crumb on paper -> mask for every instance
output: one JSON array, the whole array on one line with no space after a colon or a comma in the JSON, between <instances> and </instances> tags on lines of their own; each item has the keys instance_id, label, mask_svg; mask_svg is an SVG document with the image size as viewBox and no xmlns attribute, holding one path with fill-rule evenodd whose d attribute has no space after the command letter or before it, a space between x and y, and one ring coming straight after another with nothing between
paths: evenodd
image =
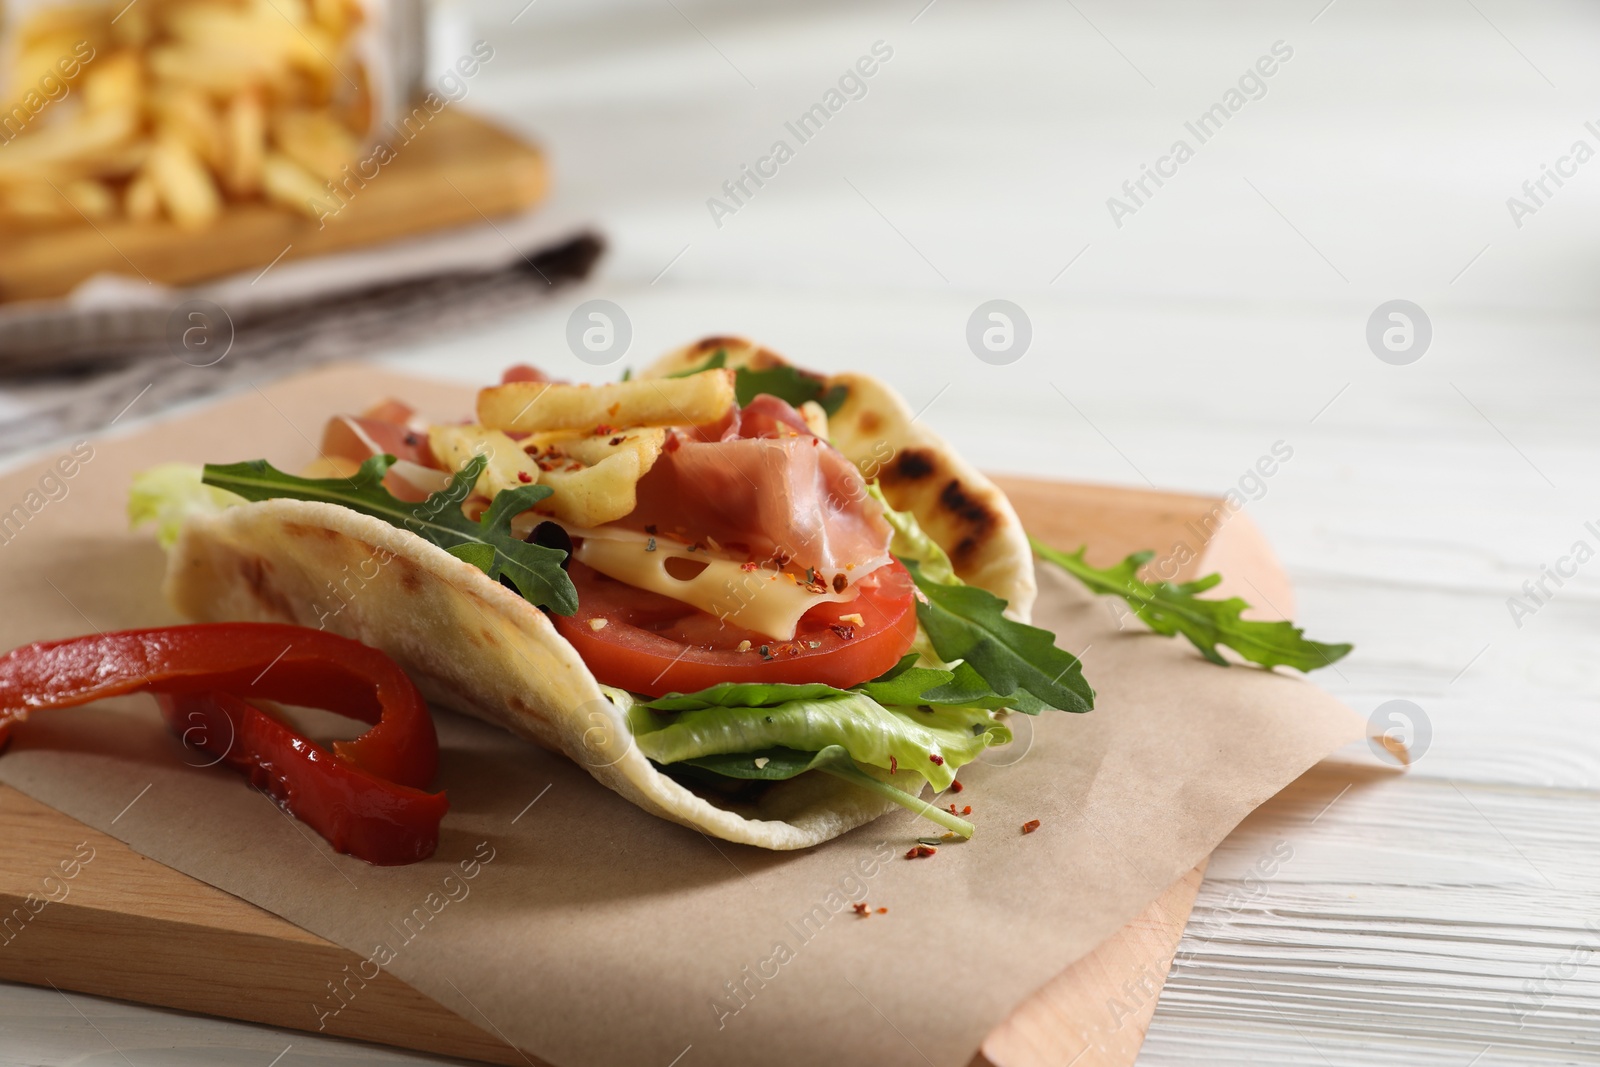
<instances>
[{"instance_id":1,"label":"crumb on paper","mask_svg":"<svg viewBox=\"0 0 1600 1067\"><path fill-rule=\"evenodd\" d=\"M1034 819L1023 823L1020 831L1024 834L1030 834L1035 831L1040 827L1040 820Z\"/></svg>"},{"instance_id":2,"label":"crumb on paper","mask_svg":"<svg viewBox=\"0 0 1600 1067\"><path fill-rule=\"evenodd\" d=\"M905 853L905 858L909 859L922 858L934 856L937 852L937 848L933 846L918 844Z\"/></svg>"}]
</instances>

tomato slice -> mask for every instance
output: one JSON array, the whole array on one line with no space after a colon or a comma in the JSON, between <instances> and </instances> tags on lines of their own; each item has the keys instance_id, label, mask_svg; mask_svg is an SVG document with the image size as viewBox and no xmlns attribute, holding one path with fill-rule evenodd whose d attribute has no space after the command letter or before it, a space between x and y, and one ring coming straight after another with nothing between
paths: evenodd
<instances>
[{"instance_id":1,"label":"tomato slice","mask_svg":"<svg viewBox=\"0 0 1600 1067\"><path fill-rule=\"evenodd\" d=\"M578 592L579 610L573 617L551 616L553 622L600 682L650 696L696 691L722 682L821 683L843 688L877 677L893 667L912 645L916 632L913 583L904 568L895 560L857 582L862 594L847 603L822 602L801 618L793 640L782 641L727 623L690 605L616 581L573 559L567 570ZM861 616L861 623L842 621L844 615ZM597 630L590 620L602 620L605 624ZM746 652L737 648L748 640Z\"/></svg>"}]
</instances>

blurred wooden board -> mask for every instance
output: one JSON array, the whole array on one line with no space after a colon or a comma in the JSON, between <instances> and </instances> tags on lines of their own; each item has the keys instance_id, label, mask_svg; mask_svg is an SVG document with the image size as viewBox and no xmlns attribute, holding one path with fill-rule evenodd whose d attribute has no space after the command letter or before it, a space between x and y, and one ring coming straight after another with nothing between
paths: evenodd
<instances>
[{"instance_id":1,"label":"blurred wooden board","mask_svg":"<svg viewBox=\"0 0 1600 1067\"><path fill-rule=\"evenodd\" d=\"M61 297L96 273L111 272L167 285L184 285L239 272L263 270L278 260L297 259L519 212L542 199L548 189L548 173L540 151L490 122L450 107L433 116L409 141L393 138L395 157L368 180L350 180L344 208L322 222L264 203L231 205L214 227L188 232L166 221L138 223L123 220L16 231L0 231L0 302Z\"/></svg>"},{"instance_id":2,"label":"blurred wooden board","mask_svg":"<svg viewBox=\"0 0 1600 1067\"><path fill-rule=\"evenodd\" d=\"M359 961L357 956L256 906L139 855L119 842L6 787L0 787L0 847L7 856L0 878L0 978L298 1029L315 1030L319 1019L311 1006L325 995L325 977ZM1134 1061L1202 878L1199 867L1173 885L1136 920L1034 994L989 1035L974 1063L1009 1067L1070 1063L1078 1067L1129 1067ZM1254 524L1205 497L1016 479L1000 479L1029 529L1044 541L1071 548L1088 541L1096 547L1091 559L1105 563L1144 546L1164 552L1182 541L1196 553L1181 577L1224 566L1232 582L1252 582L1279 610L1292 611L1286 579ZM530 1064L535 1061L384 972L333 1017L323 1033L498 1064ZM94 849L95 878L71 882L68 895L33 912L43 892L39 877L85 842Z\"/></svg>"}]
</instances>

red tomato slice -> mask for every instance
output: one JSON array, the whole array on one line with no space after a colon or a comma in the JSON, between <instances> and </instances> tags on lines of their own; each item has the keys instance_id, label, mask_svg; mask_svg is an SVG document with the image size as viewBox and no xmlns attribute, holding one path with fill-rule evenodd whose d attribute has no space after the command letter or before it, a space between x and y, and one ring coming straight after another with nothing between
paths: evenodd
<instances>
[{"instance_id":1,"label":"red tomato slice","mask_svg":"<svg viewBox=\"0 0 1600 1067\"><path fill-rule=\"evenodd\" d=\"M574 560L567 570L577 589L579 609L573 617L551 616L553 623L602 683L650 696L695 691L723 682L822 683L843 689L883 674L908 651L915 637L914 585L904 568L895 560L860 581L861 595L847 603L822 602L801 618L793 641L780 641L731 624L681 602L618 582ZM841 622L841 615L861 615L862 624ZM589 620L604 618L606 624L597 631ZM750 641L747 652L736 650L742 641Z\"/></svg>"}]
</instances>

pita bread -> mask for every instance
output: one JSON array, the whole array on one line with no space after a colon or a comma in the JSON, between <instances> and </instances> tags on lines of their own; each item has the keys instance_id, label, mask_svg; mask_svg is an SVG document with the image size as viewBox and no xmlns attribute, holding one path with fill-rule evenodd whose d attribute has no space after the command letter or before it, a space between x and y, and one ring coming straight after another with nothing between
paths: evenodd
<instances>
[{"instance_id":1,"label":"pita bread","mask_svg":"<svg viewBox=\"0 0 1600 1067\"><path fill-rule=\"evenodd\" d=\"M656 769L634 744L625 716L541 610L470 565L403 529L333 504L272 499L188 518L169 556L165 593L180 613L200 621L261 620L321 627L381 649L397 661L433 704L482 719L569 757L618 794L656 815L730 841L781 850L804 848L836 837L893 809L892 802L831 776L813 773L770 785L753 804L740 804L692 789ZM909 508L952 556L963 578L1007 598L1024 619L1035 595L1031 556L1015 515L999 490L958 460L937 437L913 424L907 406L887 387L865 376L843 375L827 380L850 391L833 424L836 442L858 466L888 448L901 475L881 479L896 508ZM921 776L865 769L911 793L921 792ZM654 370L671 369L680 352Z\"/></svg>"}]
</instances>

